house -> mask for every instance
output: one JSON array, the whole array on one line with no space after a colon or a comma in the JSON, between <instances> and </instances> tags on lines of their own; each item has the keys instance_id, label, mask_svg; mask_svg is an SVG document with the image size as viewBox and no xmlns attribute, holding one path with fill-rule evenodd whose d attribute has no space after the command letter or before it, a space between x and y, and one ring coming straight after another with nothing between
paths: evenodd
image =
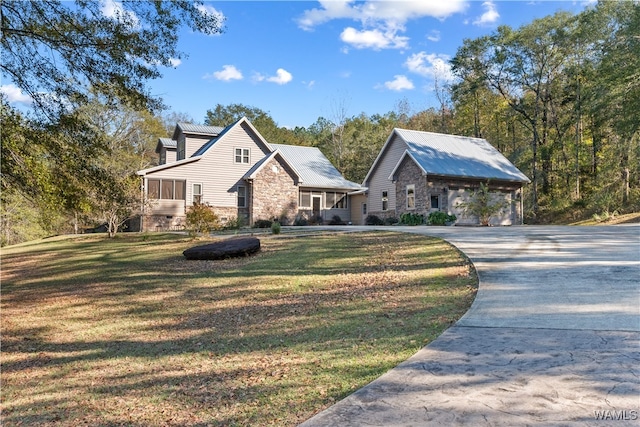
<instances>
[{"instance_id":1,"label":"house","mask_svg":"<svg viewBox=\"0 0 640 427\"><path fill-rule=\"evenodd\" d=\"M346 180L317 148L268 143L245 117L224 128L178 123L171 139L159 138L156 150L161 161L158 166L138 171L143 188L142 230L163 230L184 228L187 209L195 203L210 205L223 222L240 217L248 225L262 219L271 220L276 218L285 223L292 223L297 219L326 221L337 215L344 221L350 221L349 193L361 189L359 184Z\"/></svg>"},{"instance_id":2,"label":"house","mask_svg":"<svg viewBox=\"0 0 640 427\"><path fill-rule=\"evenodd\" d=\"M368 215L375 215L381 218L399 217L404 213L422 214L426 217L434 210L456 215L458 224L478 224L478 217L465 216L460 204L468 201L473 190L479 188L480 183L488 183L493 200L504 200L507 207L492 219L491 225L523 224L522 186L530 180L487 141L483 139L394 128L364 179L363 186L368 188L366 198L361 199L362 210L366 210Z\"/></svg>"}]
</instances>

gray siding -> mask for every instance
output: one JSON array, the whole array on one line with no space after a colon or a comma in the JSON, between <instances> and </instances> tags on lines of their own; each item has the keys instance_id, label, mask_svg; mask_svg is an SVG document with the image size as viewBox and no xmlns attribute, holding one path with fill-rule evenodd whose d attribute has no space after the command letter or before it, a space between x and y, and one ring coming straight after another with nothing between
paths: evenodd
<instances>
[{"instance_id":1,"label":"gray siding","mask_svg":"<svg viewBox=\"0 0 640 427\"><path fill-rule=\"evenodd\" d=\"M206 136L190 135L185 135L186 149L186 158L191 157L198 149L213 137Z\"/></svg>"},{"instance_id":2,"label":"gray siding","mask_svg":"<svg viewBox=\"0 0 640 427\"><path fill-rule=\"evenodd\" d=\"M388 178L407 147L404 141L395 134L393 138L389 143L382 154L376 167L365 186L369 188L368 203L368 212L375 213L382 211L382 201L381 199L382 191L388 191L388 211L394 211L396 207L396 200L395 185Z\"/></svg>"},{"instance_id":3,"label":"gray siding","mask_svg":"<svg viewBox=\"0 0 640 427\"><path fill-rule=\"evenodd\" d=\"M165 169L147 174L147 178L166 178L186 180L186 206L191 206L193 198L193 183L202 184L202 202L215 207L237 207L237 185L246 185L242 178L251 167L269 153L264 146L245 129L236 126L222 139L216 142L200 160L176 167ZM234 148L248 148L250 152L250 164L235 163Z\"/></svg>"}]
</instances>

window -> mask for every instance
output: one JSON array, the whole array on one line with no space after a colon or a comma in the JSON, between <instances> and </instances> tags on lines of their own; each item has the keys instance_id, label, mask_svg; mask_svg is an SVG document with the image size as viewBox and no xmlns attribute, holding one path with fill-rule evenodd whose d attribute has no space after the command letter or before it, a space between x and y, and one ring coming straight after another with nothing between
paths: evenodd
<instances>
[{"instance_id":1,"label":"window","mask_svg":"<svg viewBox=\"0 0 640 427\"><path fill-rule=\"evenodd\" d=\"M406 205L407 209L415 209L415 185L407 185L406 190Z\"/></svg>"},{"instance_id":2,"label":"window","mask_svg":"<svg viewBox=\"0 0 640 427\"><path fill-rule=\"evenodd\" d=\"M439 209L440 207L440 202L439 204L440 199L438 195L431 195L430 200L431 205L431 209Z\"/></svg>"},{"instance_id":3,"label":"window","mask_svg":"<svg viewBox=\"0 0 640 427\"><path fill-rule=\"evenodd\" d=\"M186 156L185 151L185 139L183 138L179 138L177 142L177 156L176 160L181 160L185 159Z\"/></svg>"},{"instance_id":4,"label":"window","mask_svg":"<svg viewBox=\"0 0 640 427\"><path fill-rule=\"evenodd\" d=\"M366 215L367 213L367 205L366 203L362 203L362 215Z\"/></svg>"},{"instance_id":5,"label":"window","mask_svg":"<svg viewBox=\"0 0 640 427\"><path fill-rule=\"evenodd\" d=\"M193 196L192 194L193 200L193 204L198 204L202 203L202 184L193 184Z\"/></svg>"},{"instance_id":6,"label":"window","mask_svg":"<svg viewBox=\"0 0 640 427\"><path fill-rule=\"evenodd\" d=\"M308 208L311 207L311 192L309 191L300 191L300 197L299 206Z\"/></svg>"},{"instance_id":7,"label":"window","mask_svg":"<svg viewBox=\"0 0 640 427\"><path fill-rule=\"evenodd\" d=\"M382 191L382 199L381 197L382 203L382 210L384 211L388 210L388 191Z\"/></svg>"},{"instance_id":8,"label":"window","mask_svg":"<svg viewBox=\"0 0 640 427\"><path fill-rule=\"evenodd\" d=\"M238 186L237 189L237 207L242 208L246 207L246 187L242 186Z\"/></svg>"},{"instance_id":9,"label":"window","mask_svg":"<svg viewBox=\"0 0 640 427\"><path fill-rule=\"evenodd\" d=\"M162 149L160 153L160 157L159 164L161 164L161 165L166 163L166 149Z\"/></svg>"},{"instance_id":10,"label":"window","mask_svg":"<svg viewBox=\"0 0 640 427\"><path fill-rule=\"evenodd\" d=\"M160 180L156 179L149 179L147 182L147 192L148 198L153 199L159 199L160 197Z\"/></svg>"},{"instance_id":11,"label":"window","mask_svg":"<svg viewBox=\"0 0 640 427\"><path fill-rule=\"evenodd\" d=\"M185 200L185 180L159 179L148 179L147 184L147 194L148 198L152 199L175 200Z\"/></svg>"},{"instance_id":12,"label":"window","mask_svg":"<svg viewBox=\"0 0 640 427\"><path fill-rule=\"evenodd\" d=\"M236 148L235 151L235 163L241 163L248 164L250 161L250 150L248 149Z\"/></svg>"}]
</instances>

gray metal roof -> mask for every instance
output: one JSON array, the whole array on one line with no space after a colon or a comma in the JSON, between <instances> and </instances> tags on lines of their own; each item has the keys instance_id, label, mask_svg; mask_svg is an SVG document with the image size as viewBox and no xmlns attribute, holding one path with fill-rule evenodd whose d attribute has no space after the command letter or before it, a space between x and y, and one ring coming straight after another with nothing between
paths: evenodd
<instances>
[{"instance_id":1,"label":"gray metal roof","mask_svg":"<svg viewBox=\"0 0 640 427\"><path fill-rule=\"evenodd\" d=\"M408 147L408 152L425 172L429 174L458 177L466 177L523 182L530 182L530 180L485 139L400 129L395 129L396 134L404 140Z\"/></svg>"},{"instance_id":2,"label":"gray metal roof","mask_svg":"<svg viewBox=\"0 0 640 427\"><path fill-rule=\"evenodd\" d=\"M174 140L170 138L159 138L159 142L163 147L168 148L176 148L177 146L177 141Z\"/></svg>"},{"instance_id":3,"label":"gray metal roof","mask_svg":"<svg viewBox=\"0 0 640 427\"><path fill-rule=\"evenodd\" d=\"M305 187L330 188L348 190L354 190L362 188L359 184L346 180L340 173L322 153L317 147L311 147L297 146L278 144L270 144L274 149L278 150L290 165L294 167L299 174L302 182L301 185Z\"/></svg>"},{"instance_id":4,"label":"gray metal roof","mask_svg":"<svg viewBox=\"0 0 640 427\"><path fill-rule=\"evenodd\" d=\"M210 126L194 124L189 123L179 122L176 126L181 129L183 133L187 133L194 134L214 136L218 135L225 127L214 126Z\"/></svg>"}]
</instances>

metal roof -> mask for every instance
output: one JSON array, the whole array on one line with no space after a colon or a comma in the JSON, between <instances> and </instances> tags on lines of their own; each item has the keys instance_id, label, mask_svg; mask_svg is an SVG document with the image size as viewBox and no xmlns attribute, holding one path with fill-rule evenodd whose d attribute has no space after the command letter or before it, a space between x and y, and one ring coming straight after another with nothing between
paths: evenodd
<instances>
[{"instance_id":1,"label":"metal roof","mask_svg":"<svg viewBox=\"0 0 640 427\"><path fill-rule=\"evenodd\" d=\"M457 177L466 177L523 182L530 182L530 180L485 139L467 137L401 129L393 130L407 145L409 154L427 174Z\"/></svg>"},{"instance_id":2,"label":"metal roof","mask_svg":"<svg viewBox=\"0 0 640 427\"><path fill-rule=\"evenodd\" d=\"M188 123L180 122L176 124L182 131L184 133L198 134L205 135L209 135L214 136L219 134L225 127L214 126L210 126L194 124Z\"/></svg>"},{"instance_id":3,"label":"metal roof","mask_svg":"<svg viewBox=\"0 0 640 427\"><path fill-rule=\"evenodd\" d=\"M174 140L170 138L159 138L159 142L163 147L170 148L176 148L177 146L177 141Z\"/></svg>"},{"instance_id":4,"label":"metal roof","mask_svg":"<svg viewBox=\"0 0 640 427\"><path fill-rule=\"evenodd\" d=\"M297 146L278 144L270 144L274 149L278 150L285 159L299 173L303 187L332 188L336 189L353 190L362 188L359 184L346 180L340 173L322 153L318 148L314 147Z\"/></svg>"}]
</instances>

